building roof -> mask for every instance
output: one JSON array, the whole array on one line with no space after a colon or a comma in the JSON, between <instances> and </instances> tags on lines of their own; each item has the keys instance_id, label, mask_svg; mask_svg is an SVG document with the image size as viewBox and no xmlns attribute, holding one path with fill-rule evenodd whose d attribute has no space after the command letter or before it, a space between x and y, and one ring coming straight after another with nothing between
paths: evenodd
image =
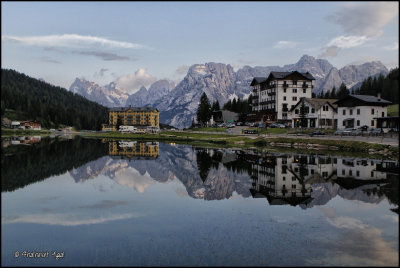
<instances>
[{"instance_id":1,"label":"building roof","mask_svg":"<svg viewBox=\"0 0 400 268\"><path fill-rule=\"evenodd\" d=\"M269 77L268 78L283 79L293 74L299 74L309 80L315 80L315 79L309 72L303 73L297 71L293 71L291 72L271 72Z\"/></svg>"},{"instance_id":2,"label":"building roof","mask_svg":"<svg viewBox=\"0 0 400 268\"><path fill-rule=\"evenodd\" d=\"M159 111L155 108L149 107L134 107L128 106L130 107L114 107L109 109L109 111L128 111L126 110L131 109L133 111L137 112L154 111L156 110L157 112Z\"/></svg>"},{"instance_id":3,"label":"building roof","mask_svg":"<svg viewBox=\"0 0 400 268\"><path fill-rule=\"evenodd\" d=\"M311 98L305 98L305 101L309 103L313 108L314 106L315 110L319 110L323 105L328 104L333 108L336 110L337 110L337 106L338 105L334 104L337 100L338 99L329 99ZM292 111L301 103L302 99L302 97L294 107L289 110Z\"/></svg>"},{"instance_id":4,"label":"building roof","mask_svg":"<svg viewBox=\"0 0 400 268\"><path fill-rule=\"evenodd\" d=\"M265 77L254 77L250 85L252 86L256 84L259 84L266 81L268 79Z\"/></svg>"},{"instance_id":5,"label":"building roof","mask_svg":"<svg viewBox=\"0 0 400 268\"><path fill-rule=\"evenodd\" d=\"M349 99L352 99L360 102L364 104L377 105L388 105L393 103L391 102L375 96L369 95L351 95L351 94L346 97L335 102L335 104L339 105L340 107L340 104Z\"/></svg>"}]
</instances>

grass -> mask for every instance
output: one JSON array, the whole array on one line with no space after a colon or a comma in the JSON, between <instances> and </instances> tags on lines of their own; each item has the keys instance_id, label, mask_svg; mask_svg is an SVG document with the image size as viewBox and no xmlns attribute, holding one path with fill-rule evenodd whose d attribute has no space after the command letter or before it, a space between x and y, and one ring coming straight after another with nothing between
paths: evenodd
<instances>
[{"instance_id":1,"label":"grass","mask_svg":"<svg viewBox=\"0 0 400 268\"><path fill-rule=\"evenodd\" d=\"M388 106L387 110L388 116L399 116L399 104L396 104Z\"/></svg>"},{"instance_id":2,"label":"grass","mask_svg":"<svg viewBox=\"0 0 400 268\"><path fill-rule=\"evenodd\" d=\"M194 128L190 129L190 131L194 131L211 132L225 132L226 130L226 128L222 127L205 127L201 128Z\"/></svg>"},{"instance_id":3,"label":"grass","mask_svg":"<svg viewBox=\"0 0 400 268\"><path fill-rule=\"evenodd\" d=\"M278 150L283 149L271 146L270 142L281 143L288 143L292 145L295 143L300 144L317 144L329 146L334 146L339 150L331 151L337 154L347 153L368 155L370 149L377 151L389 150L391 154L397 157L398 153L398 147L390 147L386 145L376 144L357 141L329 140L292 138L282 137L263 137L251 138L250 136L232 135L228 135L221 133L217 133L213 134L209 133L196 133L185 131L181 132L167 131L159 134L122 134L118 132L90 133L84 135L85 137L94 138L105 138L108 140L124 139L147 140L166 142L171 142L201 146L207 146L227 148L233 148L231 147L246 149L244 148L269 149ZM315 150L309 149L284 148L292 150L315 152ZM270 131L277 131L277 129L270 129Z\"/></svg>"}]
</instances>

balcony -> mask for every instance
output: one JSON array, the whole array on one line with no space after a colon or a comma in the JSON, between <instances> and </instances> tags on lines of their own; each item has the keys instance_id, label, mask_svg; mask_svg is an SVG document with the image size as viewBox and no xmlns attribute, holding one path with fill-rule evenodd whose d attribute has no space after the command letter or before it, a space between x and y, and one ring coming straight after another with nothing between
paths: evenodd
<instances>
[{"instance_id":1,"label":"balcony","mask_svg":"<svg viewBox=\"0 0 400 268\"><path fill-rule=\"evenodd\" d=\"M283 85L284 88L286 88L290 85L285 82Z\"/></svg>"},{"instance_id":2,"label":"balcony","mask_svg":"<svg viewBox=\"0 0 400 268\"><path fill-rule=\"evenodd\" d=\"M284 112L288 112L288 108L287 107L283 107L282 110Z\"/></svg>"},{"instance_id":3,"label":"balcony","mask_svg":"<svg viewBox=\"0 0 400 268\"><path fill-rule=\"evenodd\" d=\"M302 88L307 88L310 87L306 84L304 84L303 83Z\"/></svg>"},{"instance_id":4,"label":"balcony","mask_svg":"<svg viewBox=\"0 0 400 268\"><path fill-rule=\"evenodd\" d=\"M267 92L268 96L272 96L276 95L276 92L274 91L272 92L268 92L268 94Z\"/></svg>"}]
</instances>

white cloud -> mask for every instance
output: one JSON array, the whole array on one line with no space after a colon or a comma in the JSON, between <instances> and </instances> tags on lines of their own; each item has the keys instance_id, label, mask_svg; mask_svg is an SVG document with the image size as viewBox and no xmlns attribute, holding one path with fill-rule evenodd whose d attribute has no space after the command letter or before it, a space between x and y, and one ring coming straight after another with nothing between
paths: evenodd
<instances>
[{"instance_id":1,"label":"white cloud","mask_svg":"<svg viewBox=\"0 0 400 268\"><path fill-rule=\"evenodd\" d=\"M298 43L297 42L287 41L278 41L273 48L281 49L285 49L290 48L290 49L296 47Z\"/></svg>"},{"instance_id":2,"label":"white cloud","mask_svg":"<svg viewBox=\"0 0 400 268\"><path fill-rule=\"evenodd\" d=\"M398 50L399 48L399 44L400 43L396 42L391 45L383 47L385 50Z\"/></svg>"},{"instance_id":3,"label":"white cloud","mask_svg":"<svg viewBox=\"0 0 400 268\"><path fill-rule=\"evenodd\" d=\"M130 94L134 93L139 90L141 86L149 87L151 84L157 81L157 78L147 73L147 70L143 68L139 68L134 74L130 74L122 76L116 79L115 82L120 88L125 90L129 92Z\"/></svg>"},{"instance_id":4,"label":"white cloud","mask_svg":"<svg viewBox=\"0 0 400 268\"><path fill-rule=\"evenodd\" d=\"M128 213L116 215L112 215L107 217L102 216L90 218L90 217L86 215L74 214L66 214L33 214L23 215L18 217L12 218L2 218L2 223L6 224L13 223L29 223L42 224L53 225L70 226L74 226L94 224L102 223L110 221L126 219L134 218L135 217L132 213Z\"/></svg>"},{"instance_id":5,"label":"white cloud","mask_svg":"<svg viewBox=\"0 0 400 268\"><path fill-rule=\"evenodd\" d=\"M107 39L105 38L87 35L69 34L65 34L61 35L34 36L27 36L23 37L17 36L2 36L2 42L10 42L21 43L27 45L35 46L56 47L72 47L76 48L89 47L87 46L94 47L119 48L136 49L146 48L145 46L138 44L128 42L124 42Z\"/></svg>"},{"instance_id":6,"label":"white cloud","mask_svg":"<svg viewBox=\"0 0 400 268\"><path fill-rule=\"evenodd\" d=\"M365 43L368 39L366 36L340 36L333 39L329 42L327 46L335 46L339 48L350 48L354 47L359 46Z\"/></svg>"},{"instance_id":7,"label":"white cloud","mask_svg":"<svg viewBox=\"0 0 400 268\"><path fill-rule=\"evenodd\" d=\"M346 34L353 35L360 35L370 37L379 36L383 34L383 28L395 18L398 14L399 5L398 2L384 2L380 1L378 2L346 3L344 3L340 9L328 17L327 19L343 27Z\"/></svg>"}]
</instances>

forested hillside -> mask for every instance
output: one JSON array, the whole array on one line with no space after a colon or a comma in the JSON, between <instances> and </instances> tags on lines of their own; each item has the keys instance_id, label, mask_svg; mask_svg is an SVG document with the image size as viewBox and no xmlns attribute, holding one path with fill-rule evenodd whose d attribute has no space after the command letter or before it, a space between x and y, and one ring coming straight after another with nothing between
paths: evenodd
<instances>
[{"instance_id":1,"label":"forested hillside","mask_svg":"<svg viewBox=\"0 0 400 268\"><path fill-rule=\"evenodd\" d=\"M26 75L13 70L1 69L1 114L4 114L5 109L11 109L29 114L29 118L25 120L34 120L38 121L46 128L57 127L61 125L73 126L77 129L92 129L101 130L101 124L107 122L108 114L108 109L101 105L88 100L81 96L68 91L60 87L57 87L30 77Z\"/></svg>"},{"instance_id":2,"label":"forested hillside","mask_svg":"<svg viewBox=\"0 0 400 268\"><path fill-rule=\"evenodd\" d=\"M364 95L368 95L377 96L378 93L381 93L381 97L386 100L390 101L394 104L399 104L399 69L395 68L390 71L389 74L385 76L381 74L381 75L373 77L369 77L362 82L359 88L350 90L342 83L339 89L334 88L330 91L317 95L318 98L333 99L339 99L344 97L349 94Z\"/></svg>"}]
</instances>

